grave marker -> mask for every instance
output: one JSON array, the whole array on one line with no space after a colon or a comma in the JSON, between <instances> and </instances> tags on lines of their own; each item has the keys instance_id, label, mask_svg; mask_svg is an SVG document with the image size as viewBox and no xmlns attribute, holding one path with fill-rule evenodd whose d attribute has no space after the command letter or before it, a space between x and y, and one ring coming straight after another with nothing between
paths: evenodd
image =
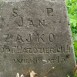
<instances>
[{"instance_id":1,"label":"grave marker","mask_svg":"<svg viewBox=\"0 0 77 77\"><path fill-rule=\"evenodd\" d=\"M72 77L73 75L73 71L75 64L74 52L71 37L71 33L67 14L64 0L23 0L25 1L19 0L4 0L0 2L0 77L11 77L22 76L27 77L26 74L31 72L35 74L36 73L38 77L67 77L68 75Z\"/></svg>"}]
</instances>

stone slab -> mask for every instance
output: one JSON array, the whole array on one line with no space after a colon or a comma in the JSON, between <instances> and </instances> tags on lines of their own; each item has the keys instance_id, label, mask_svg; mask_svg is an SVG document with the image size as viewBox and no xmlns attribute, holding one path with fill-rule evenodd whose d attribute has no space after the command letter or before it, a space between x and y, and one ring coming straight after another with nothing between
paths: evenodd
<instances>
[{"instance_id":1,"label":"stone slab","mask_svg":"<svg viewBox=\"0 0 77 77\"><path fill-rule=\"evenodd\" d=\"M19 72L20 76L21 77L22 77L21 73L22 75L23 73L24 77L27 77L27 72L34 71L36 74L37 72L37 77L67 77L68 75L72 77L73 75L73 71L75 64L75 60L73 46L71 35L70 27L67 14L65 3L65 0L3 0L1 1L0 2L0 77L16 77L16 76Z\"/></svg>"}]
</instances>

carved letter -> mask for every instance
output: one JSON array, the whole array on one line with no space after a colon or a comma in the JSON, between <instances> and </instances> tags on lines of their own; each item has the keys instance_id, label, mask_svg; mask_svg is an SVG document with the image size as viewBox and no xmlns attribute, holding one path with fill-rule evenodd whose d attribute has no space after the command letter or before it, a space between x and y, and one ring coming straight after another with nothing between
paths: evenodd
<instances>
[{"instance_id":1,"label":"carved letter","mask_svg":"<svg viewBox=\"0 0 77 77\"><path fill-rule=\"evenodd\" d=\"M18 16L16 20L15 19L15 23L20 27L21 26L23 26L23 17L19 16Z\"/></svg>"},{"instance_id":2,"label":"carved letter","mask_svg":"<svg viewBox=\"0 0 77 77\"><path fill-rule=\"evenodd\" d=\"M54 38L55 40L54 34L50 33L49 36L49 41L52 42L53 40Z\"/></svg>"},{"instance_id":3,"label":"carved letter","mask_svg":"<svg viewBox=\"0 0 77 77\"><path fill-rule=\"evenodd\" d=\"M31 34L29 34L29 38L25 40L28 42L31 42L32 40L31 36L32 38Z\"/></svg>"},{"instance_id":4,"label":"carved letter","mask_svg":"<svg viewBox=\"0 0 77 77\"><path fill-rule=\"evenodd\" d=\"M16 38L17 42L23 43L21 42L24 42L21 35L18 34L17 36L17 40Z\"/></svg>"},{"instance_id":5,"label":"carved letter","mask_svg":"<svg viewBox=\"0 0 77 77\"><path fill-rule=\"evenodd\" d=\"M13 8L13 15L14 17L18 16L18 12L17 14L18 9L17 8Z\"/></svg>"},{"instance_id":6,"label":"carved letter","mask_svg":"<svg viewBox=\"0 0 77 77\"><path fill-rule=\"evenodd\" d=\"M42 40L44 42L45 42L44 39L44 34L41 35L37 34L37 42L40 42Z\"/></svg>"},{"instance_id":7,"label":"carved letter","mask_svg":"<svg viewBox=\"0 0 77 77\"><path fill-rule=\"evenodd\" d=\"M32 19L29 18L28 21L29 21L29 25L35 26Z\"/></svg>"},{"instance_id":8,"label":"carved letter","mask_svg":"<svg viewBox=\"0 0 77 77\"><path fill-rule=\"evenodd\" d=\"M53 12L53 9L51 8L47 8L47 12L48 16Z\"/></svg>"},{"instance_id":9,"label":"carved letter","mask_svg":"<svg viewBox=\"0 0 77 77\"><path fill-rule=\"evenodd\" d=\"M45 20L42 20L44 21L39 20L39 26L46 26L47 24L46 25Z\"/></svg>"}]
</instances>

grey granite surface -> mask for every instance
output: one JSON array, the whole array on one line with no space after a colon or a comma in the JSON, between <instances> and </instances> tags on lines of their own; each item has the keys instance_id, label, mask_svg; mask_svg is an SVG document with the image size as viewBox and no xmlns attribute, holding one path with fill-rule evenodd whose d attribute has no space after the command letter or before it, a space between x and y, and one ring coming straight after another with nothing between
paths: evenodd
<instances>
[{"instance_id":1,"label":"grey granite surface","mask_svg":"<svg viewBox=\"0 0 77 77\"><path fill-rule=\"evenodd\" d=\"M37 77L68 77L68 75L72 77L73 75L73 71L75 64L75 59L73 47L71 31L70 32L70 27L68 18L65 4L65 0L0 0L0 77L16 77L19 72L20 76L21 77L22 77L21 74L25 75L24 76L24 77L28 77L26 75L27 72L34 71L36 74L37 72Z\"/></svg>"}]
</instances>

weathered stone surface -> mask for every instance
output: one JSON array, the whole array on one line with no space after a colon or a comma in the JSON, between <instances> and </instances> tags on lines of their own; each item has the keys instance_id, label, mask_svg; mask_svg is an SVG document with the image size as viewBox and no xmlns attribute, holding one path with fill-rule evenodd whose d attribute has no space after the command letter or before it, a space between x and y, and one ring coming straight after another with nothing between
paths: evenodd
<instances>
[{"instance_id":1,"label":"weathered stone surface","mask_svg":"<svg viewBox=\"0 0 77 77\"><path fill-rule=\"evenodd\" d=\"M67 16L65 4L64 0L23 0L25 1L17 0L4 0L0 2L0 77L16 77L16 75L17 73L24 74L24 75L31 70L32 70L38 74L38 77L67 77L67 75L71 75L71 77L72 77L75 64L73 49L71 38L71 36L69 24Z\"/></svg>"}]
</instances>

